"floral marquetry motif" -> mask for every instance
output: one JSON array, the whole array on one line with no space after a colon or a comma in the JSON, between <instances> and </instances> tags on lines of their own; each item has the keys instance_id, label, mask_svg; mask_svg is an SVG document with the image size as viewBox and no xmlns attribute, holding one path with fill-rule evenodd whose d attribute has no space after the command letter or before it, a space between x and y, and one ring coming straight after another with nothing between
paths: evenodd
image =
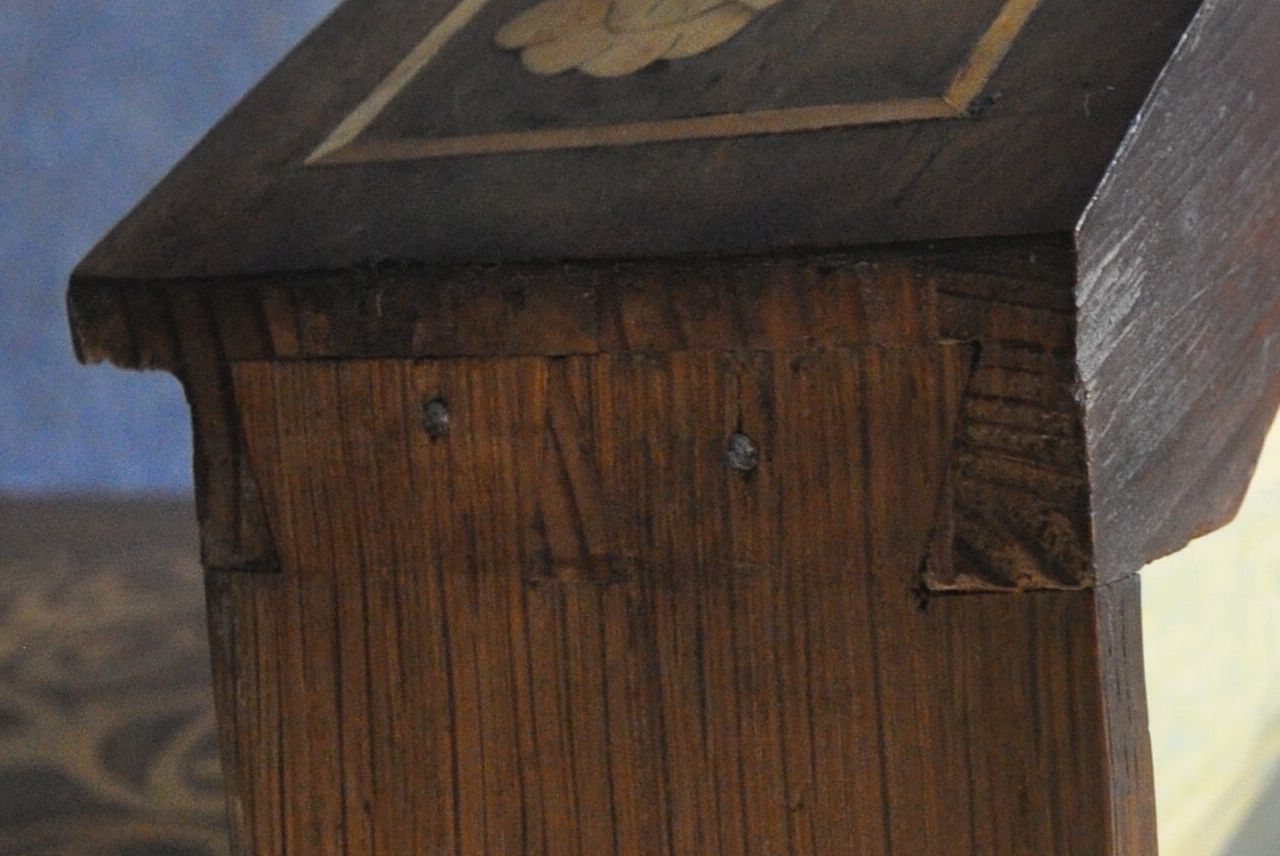
<instances>
[{"instance_id":1,"label":"floral marquetry motif","mask_svg":"<svg viewBox=\"0 0 1280 856\"><path fill-rule=\"evenodd\" d=\"M597 0L545 0L507 23L495 36L499 47L520 51L525 67L538 74L556 74L573 68L595 77L620 77L634 73L658 61L684 59L697 56L730 40L764 11L782 0Z\"/></svg>"}]
</instances>

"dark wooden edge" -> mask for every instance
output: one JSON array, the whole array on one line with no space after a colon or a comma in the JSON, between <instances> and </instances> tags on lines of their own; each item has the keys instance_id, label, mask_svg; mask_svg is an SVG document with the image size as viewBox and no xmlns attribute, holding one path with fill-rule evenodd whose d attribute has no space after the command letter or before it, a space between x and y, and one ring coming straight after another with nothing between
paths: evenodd
<instances>
[{"instance_id":1,"label":"dark wooden edge","mask_svg":"<svg viewBox=\"0 0 1280 856\"><path fill-rule=\"evenodd\" d=\"M1077 231L1080 270L1078 358L1091 481L1096 564L1103 579L1122 577L1231 520L1242 499L1280 398L1280 96L1280 5L1268 0L1205 4L1155 88Z\"/></svg>"},{"instance_id":2,"label":"dark wooden edge","mask_svg":"<svg viewBox=\"0 0 1280 856\"><path fill-rule=\"evenodd\" d=\"M245 805L245 786L241 779L241 770L236 751L243 734L253 726L242 721L235 703L235 687L233 677L223 666L230 652L237 650L241 616L235 607L231 581L226 570L211 570L205 573L205 592L210 649L212 664L213 698L216 715L224 797L226 802L229 838L234 856L253 856L245 843L251 840L249 834L250 824Z\"/></svg>"},{"instance_id":3,"label":"dark wooden edge","mask_svg":"<svg viewBox=\"0 0 1280 856\"><path fill-rule=\"evenodd\" d=\"M1098 586L1096 590L1095 616L1103 710L1101 721L1105 724L1105 756L1110 769L1107 777L1111 856L1131 856L1154 853L1157 839L1154 771L1149 733L1143 649L1140 580L1136 574L1122 580Z\"/></svg>"},{"instance_id":4,"label":"dark wooden edge","mask_svg":"<svg viewBox=\"0 0 1280 856\"><path fill-rule=\"evenodd\" d=\"M193 406L197 440L196 468L208 566L275 569L275 552L243 446L228 366L239 361L469 358L695 351L807 351L833 349L933 347L940 343L971 342L974 355L931 553L921 572L923 590L946 592L1082 588L1094 580L1088 536L1089 498L1075 390L1073 284L1074 258L1067 235L984 242L960 242L810 257L639 264L530 266L443 271L379 269L303 278L221 283L156 283L146 288L107 281L76 280L70 294L72 326L81 360L174 371L183 381Z\"/></svg>"}]
</instances>

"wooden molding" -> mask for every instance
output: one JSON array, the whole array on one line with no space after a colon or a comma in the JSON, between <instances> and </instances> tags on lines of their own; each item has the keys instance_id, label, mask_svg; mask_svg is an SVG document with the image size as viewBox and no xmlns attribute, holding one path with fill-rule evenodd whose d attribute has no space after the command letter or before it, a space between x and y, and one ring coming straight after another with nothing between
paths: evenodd
<instances>
[{"instance_id":1,"label":"wooden molding","mask_svg":"<svg viewBox=\"0 0 1280 856\"><path fill-rule=\"evenodd\" d=\"M197 514L201 529L201 559L208 569L273 572L279 568L275 541L269 529L256 481L245 457L245 440L231 388L231 367L225 347L241 335L231 325L237 322L224 304L212 304L206 295L187 289L128 291L100 287L84 289L70 307L77 357L86 364L108 361L121 367L169 371L181 382L191 410Z\"/></svg>"},{"instance_id":2,"label":"wooden molding","mask_svg":"<svg viewBox=\"0 0 1280 856\"><path fill-rule=\"evenodd\" d=\"M744 260L678 265L566 266L399 273L225 285L215 300L201 301L198 290L180 284L157 286L144 298L110 284L78 287L76 300L82 357L135 366L176 366L166 325L217 331L216 347L228 363L356 359L422 359L701 353L814 353L965 345L966 376L930 549L921 570L923 587L934 591L1070 589L1090 586L1094 578L1089 532L1089 490L1075 389L1072 255L1064 237L959 245L789 260ZM255 497L255 482L237 455L221 454L221 479L234 478L233 496ZM248 524L223 516L228 532L210 531L211 544L234 544ZM225 377L201 368L199 389L224 390ZM564 413L548 422L548 438L570 429L574 421ZM590 489L583 467L570 467L579 490ZM232 413L225 433L240 436ZM210 425L203 435L222 436Z\"/></svg>"}]
</instances>

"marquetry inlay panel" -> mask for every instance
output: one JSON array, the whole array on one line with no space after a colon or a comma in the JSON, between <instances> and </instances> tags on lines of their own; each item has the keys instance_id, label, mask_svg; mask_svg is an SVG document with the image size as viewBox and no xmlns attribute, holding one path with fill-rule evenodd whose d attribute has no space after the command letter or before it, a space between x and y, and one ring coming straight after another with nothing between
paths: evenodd
<instances>
[{"instance_id":1,"label":"marquetry inlay panel","mask_svg":"<svg viewBox=\"0 0 1280 856\"><path fill-rule=\"evenodd\" d=\"M842 0L670 0L646 3L627 0L462 0L431 26L415 46L312 152L307 163L329 165L763 135L900 122L952 119L967 115L1041 0L920 0L908 4Z\"/></svg>"}]
</instances>

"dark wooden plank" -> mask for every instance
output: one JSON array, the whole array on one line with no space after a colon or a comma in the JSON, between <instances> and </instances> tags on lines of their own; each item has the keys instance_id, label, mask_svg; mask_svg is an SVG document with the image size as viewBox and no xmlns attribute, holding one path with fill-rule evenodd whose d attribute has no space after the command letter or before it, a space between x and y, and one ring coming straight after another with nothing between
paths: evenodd
<instances>
[{"instance_id":1,"label":"dark wooden plank","mask_svg":"<svg viewBox=\"0 0 1280 856\"><path fill-rule=\"evenodd\" d=\"M350 269L374 261L433 263L686 255L847 246L894 241L1069 231L1082 211L1125 131L1197 5L1195 0L923 0L909 4L782 0L720 48L608 80L573 71L547 78L532 73L493 40L504 22L532 4L517 0L363 0L345 4L270 75L82 265L77 278L151 279ZM369 123L317 165L306 162L447 17L463 24ZM435 149L490 153L420 158Z\"/></svg>"},{"instance_id":2,"label":"dark wooden plank","mask_svg":"<svg viewBox=\"0 0 1280 856\"><path fill-rule=\"evenodd\" d=\"M1098 567L1107 579L1122 576L1228 521L1238 507L1280 396L1280 197L1280 99L1276 96L1280 70L1280 8L1266 1L1207 5L1167 70L1079 229L1080 271L1079 365L1085 403Z\"/></svg>"}]
</instances>

